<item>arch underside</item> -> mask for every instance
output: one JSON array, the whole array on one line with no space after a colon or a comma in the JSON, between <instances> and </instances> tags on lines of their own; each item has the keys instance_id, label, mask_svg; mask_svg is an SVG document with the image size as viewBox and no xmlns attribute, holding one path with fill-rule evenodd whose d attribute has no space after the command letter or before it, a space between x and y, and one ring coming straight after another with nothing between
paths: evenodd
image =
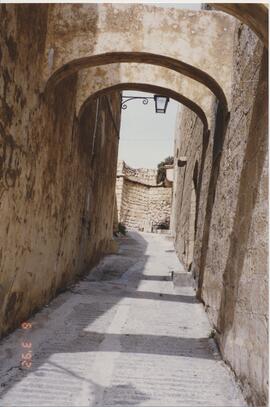
<instances>
[{"instance_id":1,"label":"arch underside","mask_svg":"<svg viewBox=\"0 0 270 407\"><path fill-rule=\"evenodd\" d=\"M76 19L72 18L72 5L65 4L65 13L62 6L55 4L50 6L50 15L48 29L50 35L46 44L45 55L51 56L44 64L43 73L45 83L57 73L63 74L87 67L120 62L131 62L146 63L163 66L175 70L207 85L222 103L229 99L230 93L231 63L233 52L231 46L237 21L233 17L217 11L191 10L158 7L144 4L121 4L100 3L96 4L85 4L77 10Z\"/></svg>"},{"instance_id":2,"label":"arch underside","mask_svg":"<svg viewBox=\"0 0 270 407\"><path fill-rule=\"evenodd\" d=\"M204 86L193 80L185 77L184 75L178 74L166 68L144 64L112 64L104 66L85 69L79 72L77 81L78 89L76 99L76 112L80 111L80 107L88 96L106 88L123 83L142 83L148 85L155 85L163 88L170 89L174 92L183 96L183 100L187 99L200 107L209 122L212 112L211 108L214 97L211 91Z\"/></svg>"},{"instance_id":3,"label":"arch underside","mask_svg":"<svg viewBox=\"0 0 270 407\"><path fill-rule=\"evenodd\" d=\"M49 92L52 89L62 80L73 74L78 72L87 68L96 67L118 63L129 63L146 64L166 68L172 71L185 76L202 84L212 92L220 102L225 115L228 113L228 105L226 97L220 85L211 77L205 72L195 67L178 60L160 55L140 52L113 52L109 53L87 57L72 61L61 68L53 74L47 83L45 93Z\"/></svg>"},{"instance_id":4,"label":"arch underside","mask_svg":"<svg viewBox=\"0 0 270 407\"><path fill-rule=\"evenodd\" d=\"M50 8L50 13L57 14L58 18L51 18L48 28L50 35L46 45L46 52L53 52L51 62L44 66L44 79L48 78L45 90L53 88L58 82L72 74L84 71L90 68L95 68L118 64L149 65L152 70L165 68L169 71L185 77L184 82L192 81L197 83L183 92L183 87L175 86L174 81L162 85L168 89L172 89L201 107L208 119L212 113L208 111L209 99L207 92L211 91L219 101L226 116L230 102L231 62L232 53L231 44L236 24L236 19L226 14L214 11L196 11L172 9L169 14L162 8L147 5L121 4L89 4L79 9L80 25L76 20L69 21L70 17L69 13L62 13L62 9L55 5ZM213 4L213 7L230 14L248 24L262 40L266 41L266 34L268 27L268 11L265 5L253 5L249 7L244 4ZM203 85L204 89L194 97L193 93L195 88ZM115 83L127 83L131 80L121 77ZM139 83L142 81L133 78L132 82ZM127 23L132 15L132 25ZM115 85L106 83L103 87ZM60 46L64 39L65 47ZM94 89L87 94L98 91ZM78 39L80 44L75 45Z\"/></svg>"},{"instance_id":5,"label":"arch underside","mask_svg":"<svg viewBox=\"0 0 270 407\"><path fill-rule=\"evenodd\" d=\"M85 57L112 52L142 52L162 55L180 60L204 71L216 80L224 90L228 100L229 90L226 85L231 76L230 63L232 55L231 45L238 19L246 24L264 41L264 45L268 47L268 9L265 4L225 3L212 3L211 8L223 11L189 10L173 8L169 9L143 4L93 3L95 4L85 4L76 10L76 20L73 16L72 4L66 4L64 9L61 5L51 4L49 11L49 21L47 29L49 36L46 44L45 55L53 57L45 62L43 71L45 83L52 74L71 61Z\"/></svg>"}]
</instances>

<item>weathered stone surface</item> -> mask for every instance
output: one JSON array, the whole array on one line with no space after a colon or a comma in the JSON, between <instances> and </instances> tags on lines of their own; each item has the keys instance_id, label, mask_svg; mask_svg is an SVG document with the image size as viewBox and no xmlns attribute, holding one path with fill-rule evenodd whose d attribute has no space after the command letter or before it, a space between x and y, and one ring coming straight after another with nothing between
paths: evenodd
<instances>
[{"instance_id":1,"label":"weathered stone surface","mask_svg":"<svg viewBox=\"0 0 270 407\"><path fill-rule=\"evenodd\" d=\"M175 184L172 221L177 254L198 285L198 296L204 301L210 320L215 328L223 355L241 381L247 400L256 405L267 405L267 299L267 170L266 159L267 141L267 56L262 44L250 29L237 23L234 18L219 12L176 10L137 4L42 4L0 4L0 207L1 215L0 238L0 335L4 335L43 305L96 262L103 252L116 250L111 241L115 195L116 162L120 114L120 97L118 91L130 83L139 88L156 85L186 101L185 107L198 107L191 112L183 107L175 143ZM237 11L265 40L266 24L247 6L237 5ZM130 206L141 190L137 183L131 194ZM149 195L149 199L156 200L156 190L148 185ZM107 95L105 90L112 85L117 92ZM231 117L225 114L228 107ZM142 211L135 216L142 218Z\"/></svg>"},{"instance_id":2,"label":"weathered stone surface","mask_svg":"<svg viewBox=\"0 0 270 407\"><path fill-rule=\"evenodd\" d=\"M245 24L247 24L258 36L263 42L264 46L268 48L268 4L262 4L256 3L252 4L238 3L224 3L226 4L218 3L212 3L211 8L223 11L232 15L237 18Z\"/></svg>"},{"instance_id":3,"label":"weathered stone surface","mask_svg":"<svg viewBox=\"0 0 270 407\"><path fill-rule=\"evenodd\" d=\"M230 91L230 85L227 80L231 73L231 65L227 63L232 57L232 51L230 45L233 37L235 22L234 18L226 14L218 12L195 11L172 8L165 9L151 5L137 4L113 4L100 3L96 4L68 4L64 6L60 4L51 4L46 47L46 55L49 55L49 50L53 49L53 60L51 65L46 62L44 66L44 79L48 80L52 74L68 62L70 69L76 60L87 68L87 57L114 52L141 52L162 55L166 57L176 58L205 72L217 81L229 97ZM222 48L222 53L217 51ZM121 61L116 59L115 63Z\"/></svg>"},{"instance_id":4,"label":"weathered stone surface","mask_svg":"<svg viewBox=\"0 0 270 407\"><path fill-rule=\"evenodd\" d=\"M167 68L160 66L155 66L144 63L115 63L81 70L78 75L78 87L81 89L77 96L77 112L88 97L96 92L102 92L103 89L114 87L120 90L139 90L148 91L151 93L164 94L172 98L192 109L194 104L198 106L195 111L204 122L206 121L203 116L198 110L199 107L203 112L207 119L211 112L211 103L212 93L207 87L193 79L188 78L184 75ZM153 86L158 86L166 90L155 90Z\"/></svg>"},{"instance_id":5,"label":"weathered stone surface","mask_svg":"<svg viewBox=\"0 0 270 407\"><path fill-rule=\"evenodd\" d=\"M190 267L199 287L199 294L204 302L210 319L217 331L217 335L223 355L241 381L247 400L256 405L266 405L268 384L267 345L268 294L267 289L267 129L267 57L262 45L249 28L239 24L235 33L233 67L233 75L230 120L223 140L219 120L213 103L213 120L210 126L211 131L208 143L202 143L203 133L201 126L197 123L195 115L183 108L176 144L176 157L178 152L187 156L187 165L175 171L174 210L173 221L177 253L186 267ZM195 162L201 167L203 161L204 170L202 179L198 186L200 197L195 217L197 219L194 256L191 267L187 252L190 245L189 225L195 220L191 209Z\"/></svg>"},{"instance_id":6,"label":"weathered stone surface","mask_svg":"<svg viewBox=\"0 0 270 407\"><path fill-rule=\"evenodd\" d=\"M75 105L77 90L77 76L73 75L59 84L46 101L39 92L42 58L46 37L47 6L35 7L28 5L18 7L1 5L1 54L0 79L1 83L0 104L1 177L0 192L1 227L0 232L1 252L0 321L0 334L7 333L31 313L46 303L97 260L106 249L112 234L112 212L118 142L118 132L113 125L106 97L101 98L95 137L94 131L96 100L91 104L78 122L76 116ZM120 111L119 94L109 96L109 103L119 127Z\"/></svg>"}]
</instances>

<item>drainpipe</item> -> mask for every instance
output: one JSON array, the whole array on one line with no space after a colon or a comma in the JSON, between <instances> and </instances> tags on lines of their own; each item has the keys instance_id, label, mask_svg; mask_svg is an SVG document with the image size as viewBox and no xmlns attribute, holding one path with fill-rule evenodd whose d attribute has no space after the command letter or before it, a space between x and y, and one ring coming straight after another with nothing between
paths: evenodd
<instances>
[{"instance_id":1,"label":"drainpipe","mask_svg":"<svg viewBox=\"0 0 270 407\"><path fill-rule=\"evenodd\" d=\"M92 150L91 155L91 159L93 159L94 155L95 146L95 142L97 129L98 118L99 110L99 98L98 96L96 103L96 107L95 124L93 137Z\"/></svg>"}]
</instances>

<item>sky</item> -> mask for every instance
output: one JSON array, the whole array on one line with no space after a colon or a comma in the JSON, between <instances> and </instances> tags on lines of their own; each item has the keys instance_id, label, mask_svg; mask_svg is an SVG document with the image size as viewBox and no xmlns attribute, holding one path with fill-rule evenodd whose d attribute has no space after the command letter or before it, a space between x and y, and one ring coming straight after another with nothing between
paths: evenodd
<instances>
[{"instance_id":1,"label":"sky","mask_svg":"<svg viewBox=\"0 0 270 407\"><path fill-rule=\"evenodd\" d=\"M122 159L130 166L136 168L156 168L158 163L173 153L173 147L175 127L176 115L179 104L170 98L167 109L166 114L161 114L155 113L155 107L154 100L149 100L148 104L144 105L141 100L132 100L127 103L127 109L122 111L120 136L119 153L118 159ZM152 98L153 94L135 91L124 91L122 95L150 96Z\"/></svg>"},{"instance_id":2,"label":"sky","mask_svg":"<svg viewBox=\"0 0 270 407\"><path fill-rule=\"evenodd\" d=\"M130 166L134 168L156 168L158 163L168 156L173 155L173 149L175 126L177 110L180 105L170 98L166 114L159 114L155 113L154 100L149 100L148 105L143 105L142 100L133 100L127 103L127 110L122 110L119 151L118 159L123 160ZM200 10L201 3L194 4L160 3L155 3L156 6L167 7L186 8ZM153 96L152 94L134 91L125 91L122 95Z\"/></svg>"}]
</instances>

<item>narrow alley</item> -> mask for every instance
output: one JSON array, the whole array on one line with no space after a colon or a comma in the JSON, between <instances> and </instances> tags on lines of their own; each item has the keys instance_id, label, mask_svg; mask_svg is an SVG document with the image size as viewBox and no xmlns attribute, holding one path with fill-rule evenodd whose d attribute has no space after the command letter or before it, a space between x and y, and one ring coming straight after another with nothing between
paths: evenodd
<instances>
[{"instance_id":1,"label":"narrow alley","mask_svg":"<svg viewBox=\"0 0 270 407\"><path fill-rule=\"evenodd\" d=\"M19 406L124 406L226 406L241 407L246 405L236 384L232 373L221 359L214 340L211 336L211 328L202 305L195 298L195 291L188 282L190 274L186 273L182 279L182 286L174 287L171 275L179 270L179 262L174 251L172 239L167 235L131 232L125 237L118 238L119 250L117 254L106 256L87 277L59 296L27 322L28 329L19 329L4 339L0 354L1 404L6 407ZM26 341L32 343L31 369L20 369L21 354L25 351L22 346Z\"/></svg>"},{"instance_id":2,"label":"narrow alley","mask_svg":"<svg viewBox=\"0 0 270 407\"><path fill-rule=\"evenodd\" d=\"M268 28L269 12L268 3L235 3L81 2L13 3L8 1L0 3L0 407L87 407L91 406L236 407L267 407L269 403L269 295L268 260L269 256L268 99Z\"/></svg>"}]
</instances>

